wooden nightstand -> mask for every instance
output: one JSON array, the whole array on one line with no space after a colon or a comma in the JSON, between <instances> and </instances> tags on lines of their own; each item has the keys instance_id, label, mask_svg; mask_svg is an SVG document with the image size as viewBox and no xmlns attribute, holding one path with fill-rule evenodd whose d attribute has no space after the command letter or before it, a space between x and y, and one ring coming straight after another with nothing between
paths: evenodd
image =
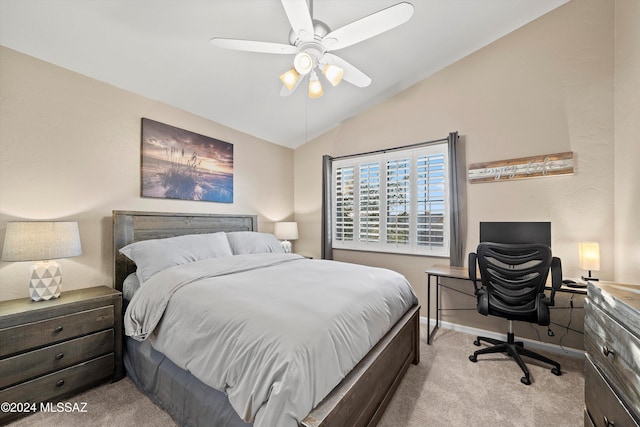
<instances>
[{"instance_id":1,"label":"wooden nightstand","mask_svg":"<svg viewBox=\"0 0 640 427\"><path fill-rule=\"evenodd\" d=\"M57 401L109 379L116 381L124 376L122 357L122 296L120 292L109 287L102 286L64 292L58 299L35 302L28 298L0 302L0 402L35 403ZM10 420L34 411L0 412L0 425Z\"/></svg>"}]
</instances>

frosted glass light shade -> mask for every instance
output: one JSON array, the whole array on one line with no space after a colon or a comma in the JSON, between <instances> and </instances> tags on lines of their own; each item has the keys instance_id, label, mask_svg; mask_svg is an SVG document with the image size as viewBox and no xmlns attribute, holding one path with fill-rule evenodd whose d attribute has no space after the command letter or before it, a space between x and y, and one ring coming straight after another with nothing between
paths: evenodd
<instances>
[{"instance_id":1,"label":"frosted glass light shade","mask_svg":"<svg viewBox=\"0 0 640 427\"><path fill-rule=\"evenodd\" d=\"M300 52L295 56L294 61L294 67L297 72L302 75L305 75L312 71L313 65L313 59L308 53L304 52Z\"/></svg>"},{"instance_id":2,"label":"frosted glass light shade","mask_svg":"<svg viewBox=\"0 0 640 427\"><path fill-rule=\"evenodd\" d=\"M323 94L323 89L321 84L317 77L317 76L310 78L308 89L308 96L311 98L318 98L322 96Z\"/></svg>"},{"instance_id":3,"label":"frosted glass light shade","mask_svg":"<svg viewBox=\"0 0 640 427\"><path fill-rule=\"evenodd\" d=\"M287 89L291 91L297 82L299 78L299 74L296 70L292 68L286 72L281 75L280 74L280 78L283 83L287 88Z\"/></svg>"},{"instance_id":4,"label":"frosted glass light shade","mask_svg":"<svg viewBox=\"0 0 640 427\"><path fill-rule=\"evenodd\" d=\"M327 64L323 69L323 73L329 82L334 86L338 85L342 79L344 74L344 70L340 67L331 64Z\"/></svg>"}]
</instances>

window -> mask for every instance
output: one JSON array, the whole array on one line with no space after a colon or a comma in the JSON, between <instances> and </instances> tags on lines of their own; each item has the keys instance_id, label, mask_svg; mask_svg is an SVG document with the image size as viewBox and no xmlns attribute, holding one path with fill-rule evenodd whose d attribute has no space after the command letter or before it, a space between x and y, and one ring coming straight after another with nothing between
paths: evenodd
<instances>
[{"instance_id":1,"label":"window","mask_svg":"<svg viewBox=\"0 0 640 427\"><path fill-rule=\"evenodd\" d=\"M447 144L437 144L409 150L404 150L383 154L360 156L333 161L333 248L350 249L442 256L449 256L448 203Z\"/></svg>"}]
</instances>

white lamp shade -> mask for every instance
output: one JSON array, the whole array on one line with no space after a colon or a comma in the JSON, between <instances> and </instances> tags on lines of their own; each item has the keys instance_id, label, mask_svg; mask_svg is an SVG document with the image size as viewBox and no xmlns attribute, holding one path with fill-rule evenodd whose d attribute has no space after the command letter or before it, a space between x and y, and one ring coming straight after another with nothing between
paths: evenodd
<instances>
[{"instance_id":1,"label":"white lamp shade","mask_svg":"<svg viewBox=\"0 0 640 427\"><path fill-rule=\"evenodd\" d=\"M24 261L40 261L80 256L82 252L77 222L9 222L7 225L2 256L2 260L15 262Z\"/></svg>"},{"instance_id":2,"label":"white lamp shade","mask_svg":"<svg viewBox=\"0 0 640 427\"><path fill-rule=\"evenodd\" d=\"M579 267L584 270L595 271L600 271L600 256L599 243L595 242L579 242Z\"/></svg>"},{"instance_id":3,"label":"white lamp shade","mask_svg":"<svg viewBox=\"0 0 640 427\"><path fill-rule=\"evenodd\" d=\"M274 234L278 239L283 240L295 240L299 238L298 231L297 222L277 222L274 226Z\"/></svg>"}]
</instances>

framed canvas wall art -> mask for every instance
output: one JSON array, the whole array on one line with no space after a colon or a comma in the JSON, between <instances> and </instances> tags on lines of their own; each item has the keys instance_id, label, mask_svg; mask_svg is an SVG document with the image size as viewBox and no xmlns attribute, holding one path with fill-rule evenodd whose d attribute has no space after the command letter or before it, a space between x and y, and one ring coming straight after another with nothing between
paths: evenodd
<instances>
[{"instance_id":1,"label":"framed canvas wall art","mask_svg":"<svg viewBox=\"0 0 640 427\"><path fill-rule=\"evenodd\" d=\"M205 201L229 203L233 203L233 144L195 133L142 117L141 154L141 197Z\"/></svg>"}]
</instances>

